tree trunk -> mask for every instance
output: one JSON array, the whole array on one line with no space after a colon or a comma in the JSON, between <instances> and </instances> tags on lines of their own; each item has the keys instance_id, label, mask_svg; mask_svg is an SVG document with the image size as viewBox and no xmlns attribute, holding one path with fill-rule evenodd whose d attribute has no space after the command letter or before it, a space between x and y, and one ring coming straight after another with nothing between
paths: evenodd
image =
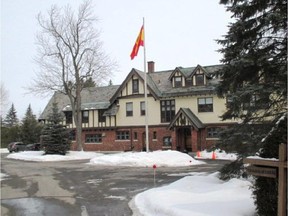
<instances>
[{"instance_id":1,"label":"tree trunk","mask_svg":"<svg viewBox=\"0 0 288 216\"><path fill-rule=\"evenodd\" d=\"M77 149L78 151L82 151L83 150L82 139L82 120L81 103L81 96L80 94L81 92L79 87L77 87L76 90L76 107L76 116L75 116L77 120L75 121L76 125L77 139L76 138L77 145Z\"/></svg>"}]
</instances>

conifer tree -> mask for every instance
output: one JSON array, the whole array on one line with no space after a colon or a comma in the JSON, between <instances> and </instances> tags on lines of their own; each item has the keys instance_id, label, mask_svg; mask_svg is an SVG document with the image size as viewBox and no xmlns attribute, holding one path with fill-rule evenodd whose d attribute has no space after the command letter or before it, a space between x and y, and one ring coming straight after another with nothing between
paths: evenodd
<instances>
[{"instance_id":1,"label":"conifer tree","mask_svg":"<svg viewBox=\"0 0 288 216\"><path fill-rule=\"evenodd\" d=\"M35 114L34 116L30 103L25 114L25 116L22 121L21 132L22 142L26 144L39 142L40 138L41 130L42 128L40 124L37 120Z\"/></svg>"},{"instance_id":2,"label":"conifer tree","mask_svg":"<svg viewBox=\"0 0 288 216\"><path fill-rule=\"evenodd\" d=\"M225 171L224 178L227 178L229 174L244 174L239 169L243 168L241 161L242 157L250 154L254 155L257 150L266 148L265 152L278 152L279 141L273 140L274 144L269 144L265 146L261 141L271 129L277 120L287 112L287 0L221 0L220 3L225 5L228 11L232 13L234 20L230 25L228 32L223 39L216 41L223 47L219 50L223 55L222 63L224 67L219 74L223 78L217 89L219 97L227 97L227 111L223 114L222 119L238 119L241 123L223 132L220 147L230 150L236 150L239 154L239 160L232 164L230 168L226 166L223 170ZM272 209L276 209L274 195L268 196L263 196L264 193L257 192L256 197L256 202L259 215L277 215L272 213L266 214L264 209L268 206ZM273 180L269 179L262 184L257 186L257 190L264 192L266 187L275 191L277 188L272 189Z\"/></svg>"},{"instance_id":3,"label":"conifer tree","mask_svg":"<svg viewBox=\"0 0 288 216\"><path fill-rule=\"evenodd\" d=\"M52 113L48 115L48 124L45 125L42 131L41 135L41 139L42 147L44 148L45 154L60 154L65 155L68 150L69 152L70 146L69 133L70 131L60 124L63 119L63 115L59 110L57 104L58 103L53 103Z\"/></svg>"},{"instance_id":4,"label":"conifer tree","mask_svg":"<svg viewBox=\"0 0 288 216\"><path fill-rule=\"evenodd\" d=\"M17 118L17 113L13 103L12 104L10 109L9 109L7 114L3 123L4 123L4 126L10 128L14 126L18 125L19 121L18 116Z\"/></svg>"}]
</instances>

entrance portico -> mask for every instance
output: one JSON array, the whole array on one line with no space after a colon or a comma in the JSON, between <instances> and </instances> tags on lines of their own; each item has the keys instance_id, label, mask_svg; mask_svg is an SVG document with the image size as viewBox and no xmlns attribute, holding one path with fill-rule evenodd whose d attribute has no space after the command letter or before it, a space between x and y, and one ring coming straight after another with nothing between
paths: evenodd
<instances>
[{"instance_id":1,"label":"entrance portico","mask_svg":"<svg viewBox=\"0 0 288 216\"><path fill-rule=\"evenodd\" d=\"M201 149L201 129L204 129L205 127L203 124L195 114L188 108L181 108L172 120L168 128L171 130L174 129L176 133L176 144L177 150L182 151L189 151L196 152L196 151Z\"/></svg>"}]
</instances>

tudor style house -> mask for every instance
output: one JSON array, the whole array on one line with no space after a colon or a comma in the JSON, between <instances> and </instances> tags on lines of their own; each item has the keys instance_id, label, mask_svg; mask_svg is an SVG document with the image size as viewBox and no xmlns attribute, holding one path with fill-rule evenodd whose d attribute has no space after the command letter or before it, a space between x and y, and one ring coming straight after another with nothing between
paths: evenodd
<instances>
[{"instance_id":1,"label":"tudor style house","mask_svg":"<svg viewBox=\"0 0 288 216\"><path fill-rule=\"evenodd\" d=\"M82 91L82 115L83 129L82 138L84 145L84 150L89 151L141 151L146 148L145 121L145 115L147 112L149 129L149 150L161 150L170 149L182 151L193 151L202 150L213 146L218 139L218 133L221 128L237 123L232 121L223 121L219 118L224 112L226 108L226 98L218 98L215 92L215 85L219 82L219 78L215 74L216 71L221 70L222 65L188 67L188 68L177 67L173 70L161 71L156 72L154 62L148 62L147 85L148 92L147 103L147 110L145 110L144 87L144 79L145 73L133 68L121 85L87 88ZM73 121L71 108L68 97L56 91L38 120L45 122L52 109L52 104L56 102L65 115L63 122L67 127L72 129L76 127ZM74 145L76 143L74 135Z\"/></svg>"}]
</instances>

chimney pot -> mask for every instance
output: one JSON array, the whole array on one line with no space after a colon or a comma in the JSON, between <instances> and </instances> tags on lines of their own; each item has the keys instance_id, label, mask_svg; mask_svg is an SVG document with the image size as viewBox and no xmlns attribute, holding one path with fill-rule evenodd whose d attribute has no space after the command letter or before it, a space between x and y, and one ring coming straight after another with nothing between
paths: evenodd
<instances>
[{"instance_id":1,"label":"chimney pot","mask_svg":"<svg viewBox=\"0 0 288 216\"><path fill-rule=\"evenodd\" d=\"M152 73L155 72L155 62L154 61L150 61L146 63L148 63L148 73Z\"/></svg>"}]
</instances>

